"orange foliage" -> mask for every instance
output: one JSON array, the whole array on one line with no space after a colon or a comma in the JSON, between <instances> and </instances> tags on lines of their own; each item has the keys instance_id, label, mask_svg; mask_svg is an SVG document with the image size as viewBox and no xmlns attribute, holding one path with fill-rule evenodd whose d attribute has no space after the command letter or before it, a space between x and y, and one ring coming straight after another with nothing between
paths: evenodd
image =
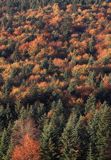
<instances>
[{"instance_id":1,"label":"orange foliage","mask_svg":"<svg viewBox=\"0 0 111 160\"><path fill-rule=\"evenodd\" d=\"M25 51L29 48L29 43L28 42L23 44L19 47L19 50L24 52Z\"/></svg>"},{"instance_id":2,"label":"orange foliage","mask_svg":"<svg viewBox=\"0 0 111 160\"><path fill-rule=\"evenodd\" d=\"M86 49L87 49L87 40L86 42L85 40L81 42L81 46Z\"/></svg>"},{"instance_id":3,"label":"orange foliage","mask_svg":"<svg viewBox=\"0 0 111 160\"><path fill-rule=\"evenodd\" d=\"M83 120L87 122L93 118L93 114L94 113L90 112L86 114L84 118L83 116Z\"/></svg>"},{"instance_id":4,"label":"orange foliage","mask_svg":"<svg viewBox=\"0 0 111 160\"><path fill-rule=\"evenodd\" d=\"M54 113L53 109L52 111L51 109L47 114L48 119L49 118L53 118L52 117Z\"/></svg>"},{"instance_id":5,"label":"orange foliage","mask_svg":"<svg viewBox=\"0 0 111 160\"><path fill-rule=\"evenodd\" d=\"M44 89L48 87L48 83L46 82L40 82L38 85L39 87Z\"/></svg>"},{"instance_id":6,"label":"orange foliage","mask_svg":"<svg viewBox=\"0 0 111 160\"><path fill-rule=\"evenodd\" d=\"M102 18L103 16L104 18L104 14L100 13L98 13L97 16L98 19Z\"/></svg>"},{"instance_id":7,"label":"orange foliage","mask_svg":"<svg viewBox=\"0 0 111 160\"><path fill-rule=\"evenodd\" d=\"M40 148L40 145L38 141L34 140L27 134L26 134L22 140L20 144L20 145L15 146L15 147L12 153L12 160L40 160L40 152L39 154L40 150L39 152Z\"/></svg>"},{"instance_id":8,"label":"orange foliage","mask_svg":"<svg viewBox=\"0 0 111 160\"><path fill-rule=\"evenodd\" d=\"M39 44L45 45L46 44L44 39L43 35L38 35L36 40L38 45Z\"/></svg>"},{"instance_id":9,"label":"orange foliage","mask_svg":"<svg viewBox=\"0 0 111 160\"><path fill-rule=\"evenodd\" d=\"M52 25L55 25L61 21L61 17L58 15L54 16L53 18L51 18L49 23Z\"/></svg>"},{"instance_id":10,"label":"orange foliage","mask_svg":"<svg viewBox=\"0 0 111 160\"><path fill-rule=\"evenodd\" d=\"M64 66L64 60L63 60L59 58L55 58L53 61L53 63L55 66L62 67Z\"/></svg>"},{"instance_id":11,"label":"orange foliage","mask_svg":"<svg viewBox=\"0 0 111 160\"><path fill-rule=\"evenodd\" d=\"M43 35L38 35L34 40L29 43L30 45L29 49L30 53L32 50L33 52L36 51L37 47L37 45L46 45L46 41L44 39Z\"/></svg>"},{"instance_id":12,"label":"orange foliage","mask_svg":"<svg viewBox=\"0 0 111 160\"><path fill-rule=\"evenodd\" d=\"M44 90L50 86L55 87L54 91L63 92L69 84L69 81L61 80L54 69L54 73L47 72L47 68L42 68L41 65L43 61L46 56L57 68L61 73L61 77L63 74L63 70L67 70L71 79L75 78L74 82L78 82L75 88L82 98L86 95L86 96L94 90L94 86L88 86L85 81L90 70L96 70L98 75L102 70L110 72L111 66L109 60L109 64L104 63L105 57L110 59L111 55L111 49L110 45L111 37L110 16L111 12L111 2L103 5L108 7L100 7L93 5L88 8L83 8L78 5L78 9L77 14L73 12L73 6L70 4L66 6L66 10L59 8L58 4L51 5L41 8L33 10L31 9L25 12L18 13L14 15L13 24L13 32L11 33L1 27L0 38L0 68L4 83L10 78L11 72L13 68L20 68L20 73L17 73L14 79L14 83L11 87L9 95L16 100L25 100L29 95L30 97L31 85L33 84L37 87ZM91 35L95 37L96 40L94 45L95 53L92 57L96 63L92 65L87 63L90 57L88 45L91 39ZM67 21L68 16L71 21L70 26L68 31L69 33L67 39L62 32L63 28L61 28L61 22L64 18L67 24ZM22 72L22 66L25 66L25 64L31 64L34 66L32 69L30 74ZM78 101L69 95L68 98L70 104L81 104L82 102L78 97ZM104 88L107 89L111 87L108 77L103 79ZM0 93L0 97L3 97L3 85L0 86L1 91ZM7 54L8 48L12 47L13 53ZM19 45L18 48L11 46L12 42ZM24 21L19 22L21 17L24 17ZM5 53L9 56L7 59L4 55ZM51 117L51 112L49 112L47 116ZM19 83L16 85L15 83L17 79ZM77 79L74 76L79 75ZM21 79L24 79L23 84ZM43 81L45 74L45 79L43 83ZM103 66L100 65L103 64Z\"/></svg>"},{"instance_id":13,"label":"orange foliage","mask_svg":"<svg viewBox=\"0 0 111 160\"><path fill-rule=\"evenodd\" d=\"M91 29L87 31L89 32L88 33L92 35L95 35L96 33L96 29Z\"/></svg>"}]
</instances>

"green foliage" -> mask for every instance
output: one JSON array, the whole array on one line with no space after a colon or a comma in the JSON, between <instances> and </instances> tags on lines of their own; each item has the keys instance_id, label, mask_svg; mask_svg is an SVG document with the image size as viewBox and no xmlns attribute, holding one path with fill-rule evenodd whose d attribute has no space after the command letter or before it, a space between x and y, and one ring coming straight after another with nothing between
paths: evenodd
<instances>
[{"instance_id":1,"label":"green foliage","mask_svg":"<svg viewBox=\"0 0 111 160\"><path fill-rule=\"evenodd\" d=\"M61 160L63 159L64 160L76 160L78 156L79 152L79 140L77 128L77 118L75 114L75 112L73 112L71 113L65 128L64 129L62 135L60 139L61 143Z\"/></svg>"},{"instance_id":2,"label":"green foliage","mask_svg":"<svg viewBox=\"0 0 111 160\"><path fill-rule=\"evenodd\" d=\"M60 154L59 153L59 144L58 146L59 139L58 139L63 129L64 123L64 117L63 113L62 102L59 100L57 104L55 102L53 103L51 112L52 116L50 120L50 117L45 119L44 121L44 125L43 130L41 136L41 155L42 159L49 160L56 159L54 160L59 159Z\"/></svg>"},{"instance_id":3,"label":"green foliage","mask_svg":"<svg viewBox=\"0 0 111 160\"><path fill-rule=\"evenodd\" d=\"M71 82L69 85L67 90L71 93L75 90L76 84L75 82Z\"/></svg>"},{"instance_id":4,"label":"green foliage","mask_svg":"<svg viewBox=\"0 0 111 160\"><path fill-rule=\"evenodd\" d=\"M12 123L17 117L17 113L16 115L15 109L13 109L7 105L6 107L2 106L0 106L0 130L4 130L3 129L8 127L8 124L10 127L9 123Z\"/></svg>"},{"instance_id":5,"label":"green foliage","mask_svg":"<svg viewBox=\"0 0 111 160\"><path fill-rule=\"evenodd\" d=\"M92 87L96 86L95 85L95 76L96 78L94 70L93 72L90 71L88 76L86 80L86 84L90 85Z\"/></svg>"},{"instance_id":6,"label":"green foliage","mask_svg":"<svg viewBox=\"0 0 111 160\"><path fill-rule=\"evenodd\" d=\"M0 139L0 159L3 160L8 160L9 154L10 154L9 150L12 151L8 148L10 148L10 143L11 129L11 125L9 125L6 130L6 128L5 128L2 133L2 135Z\"/></svg>"},{"instance_id":7,"label":"green foliage","mask_svg":"<svg viewBox=\"0 0 111 160\"><path fill-rule=\"evenodd\" d=\"M90 56L90 57L88 61L89 66L90 65L94 64L94 60L93 56Z\"/></svg>"},{"instance_id":8,"label":"green foliage","mask_svg":"<svg viewBox=\"0 0 111 160\"><path fill-rule=\"evenodd\" d=\"M11 160L11 152L14 146L20 143L21 138L27 133L35 140L40 140L40 151L41 159L46 160L109 160L111 156L110 152L111 150L111 120L110 116L111 112L110 106L103 102L106 100L109 105L111 105L110 94L111 89L110 60L110 56L101 59L101 52L103 48L103 54L109 54L110 48L110 5L103 3L101 7L97 5L92 6L93 2L98 4L104 1L96 0L97 1L91 0L86 1L84 0L9 0L5 1L0 1L0 15L1 19L0 46L0 160ZM39 133L36 134L35 129L39 128Z\"/></svg>"},{"instance_id":9,"label":"green foliage","mask_svg":"<svg viewBox=\"0 0 111 160\"><path fill-rule=\"evenodd\" d=\"M91 54L95 54L95 52L96 52L94 47L95 41L96 41L94 36L92 36L90 41L89 42L88 47L89 45L89 53Z\"/></svg>"},{"instance_id":10,"label":"green foliage","mask_svg":"<svg viewBox=\"0 0 111 160\"><path fill-rule=\"evenodd\" d=\"M0 1L1 2L0 4L2 8L4 5L7 6L8 10L7 8L7 13L11 15L15 12L17 11L21 11L25 10L25 11L30 8L33 9L34 9L45 6L49 4L57 3L59 4L61 8L65 8L67 4L72 3L73 5L73 9L75 13L77 10L77 4L86 5L86 6L90 4L97 3L97 4L101 4L102 1L100 0L87 0L89 1L81 0L21 0L23 1L19 0L9 0L5 1Z\"/></svg>"},{"instance_id":11,"label":"green foliage","mask_svg":"<svg viewBox=\"0 0 111 160\"><path fill-rule=\"evenodd\" d=\"M85 113L88 113L90 110L91 112L95 111L96 107L96 100L94 95L92 95L94 94L90 95L85 105Z\"/></svg>"},{"instance_id":12,"label":"green foliage","mask_svg":"<svg viewBox=\"0 0 111 160\"><path fill-rule=\"evenodd\" d=\"M110 138L111 128L111 122L110 115L111 111L109 107L105 102L102 106L101 104L101 108L99 112L97 111L96 110L93 118L89 123L90 140L88 159L92 156L92 159L97 160L102 160L109 159L110 155L109 150L110 139L109 136Z\"/></svg>"},{"instance_id":13,"label":"green foliage","mask_svg":"<svg viewBox=\"0 0 111 160\"><path fill-rule=\"evenodd\" d=\"M59 31L61 35L62 32L63 36L65 36L65 39L67 39L70 34L71 30L71 28L72 24L71 26L72 22L71 18L67 17L63 19L60 25Z\"/></svg>"}]
</instances>

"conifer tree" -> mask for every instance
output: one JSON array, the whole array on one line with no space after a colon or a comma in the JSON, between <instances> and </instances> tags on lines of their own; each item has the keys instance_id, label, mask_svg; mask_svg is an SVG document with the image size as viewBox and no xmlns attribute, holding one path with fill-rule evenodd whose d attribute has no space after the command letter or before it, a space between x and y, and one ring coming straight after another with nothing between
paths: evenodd
<instances>
[{"instance_id":1,"label":"conifer tree","mask_svg":"<svg viewBox=\"0 0 111 160\"><path fill-rule=\"evenodd\" d=\"M60 159L67 160L76 160L81 159L86 160L88 147L89 140L89 136L88 134L86 125L83 119L80 116L79 121L76 115L75 116L75 112L71 112L73 113L71 114L69 119L66 125L66 128L65 128L63 133L62 136L61 140L62 144L62 158Z\"/></svg>"},{"instance_id":2,"label":"conifer tree","mask_svg":"<svg viewBox=\"0 0 111 160\"><path fill-rule=\"evenodd\" d=\"M94 157L92 153L92 148L91 143L87 146L89 146L87 154L87 160L94 160Z\"/></svg>"},{"instance_id":3,"label":"conifer tree","mask_svg":"<svg viewBox=\"0 0 111 160\"><path fill-rule=\"evenodd\" d=\"M94 72L89 72L89 74L87 78L86 83L92 87L96 86L94 85L95 83L95 72L93 71Z\"/></svg>"},{"instance_id":4,"label":"conifer tree","mask_svg":"<svg viewBox=\"0 0 111 160\"><path fill-rule=\"evenodd\" d=\"M71 0L71 2L73 6L73 11L76 12L77 10L77 6L78 0Z\"/></svg>"},{"instance_id":5,"label":"conifer tree","mask_svg":"<svg viewBox=\"0 0 111 160\"><path fill-rule=\"evenodd\" d=\"M88 61L89 66L90 65L93 65L94 63L94 59L92 55L91 55Z\"/></svg>"},{"instance_id":6,"label":"conifer tree","mask_svg":"<svg viewBox=\"0 0 111 160\"><path fill-rule=\"evenodd\" d=\"M89 127L90 141L91 145L90 143L90 150L91 156L92 154L92 159L97 160L104 160L109 159L110 155L111 157L109 150L111 143L110 139L111 133L111 117L110 119L111 110L107 104L105 102L104 104L99 107L101 107L99 111L96 110L94 114L94 115L93 119L89 122ZM89 156L90 154L89 154L87 159L89 160Z\"/></svg>"},{"instance_id":7,"label":"conifer tree","mask_svg":"<svg viewBox=\"0 0 111 160\"><path fill-rule=\"evenodd\" d=\"M52 114L50 118L50 116L43 121L45 121L44 124L43 130L41 136L41 155L42 159L47 160L51 160L55 159L53 160L59 159L59 143L58 145L59 140L59 136L60 136L64 126L64 120L63 111L62 102L59 100L57 104L55 103L52 104L52 108L51 112Z\"/></svg>"},{"instance_id":8,"label":"conifer tree","mask_svg":"<svg viewBox=\"0 0 111 160\"><path fill-rule=\"evenodd\" d=\"M7 160L5 159L9 156L7 155L10 143L11 130L11 126L10 123L7 129L5 127L2 134L2 135L0 139L0 160Z\"/></svg>"},{"instance_id":9,"label":"conifer tree","mask_svg":"<svg viewBox=\"0 0 111 160\"><path fill-rule=\"evenodd\" d=\"M70 116L62 134L61 141L61 149L62 151L61 156L61 160L75 160L77 159L79 150L78 149L79 145L79 141L78 136L76 125L77 121L77 116L76 118L75 112L72 112Z\"/></svg>"},{"instance_id":10,"label":"conifer tree","mask_svg":"<svg viewBox=\"0 0 111 160\"><path fill-rule=\"evenodd\" d=\"M42 159L46 160L50 160L55 158L56 157L55 152L55 146L53 141L54 133L54 128L51 123L47 122L49 121L47 119L44 125L43 131L41 137L41 155Z\"/></svg>"},{"instance_id":11,"label":"conifer tree","mask_svg":"<svg viewBox=\"0 0 111 160\"><path fill-rule=\"evenodd\" d=\"M5 156L5 159L3 160L10 160L11 158L11 157L13 146L12 142L10 141L7 152Z\"/></svg>"},{"instance_id":12,"label":"conifer tree","mask_svg":"<svg viewBox=\"0 0 111 160\"><path fill-rule=\"evenodd\" d=\"M109 155L108 151L111 145L111 139L110 141L111 131L111 110L107 104L105 102L101 107L101 109L99 113L99 119L97 133L97 140L96 144L98 152L98 159L102 160L107 159L109 159L111 155L111 154Z\"/></svg>"},{"instance_id":13,"label":"conifer tree","mask_svg":"<svg viewBox=\"0 0 111 160\"><path fill-rule=\"evenodd\" d=\"M77 124L77 128L79 140L79 154L78 159L86 160L88 148L89 140L89 134L87 130L87 126L86 122L85 122L83 117L80 117L80 118Z\"/></svg>"},{"instance_id":14,"label":"conifer tree","mask_svg":"<svg viewBox=\"0 0 111 160\"><path fill-rule=\"evenodd\" d=\"M96 107L96 100L94 95L92 93L87 100L87 101L85 105L85 113L88 113L90 111L94 111Z\"/></svg>"}]
</instances>

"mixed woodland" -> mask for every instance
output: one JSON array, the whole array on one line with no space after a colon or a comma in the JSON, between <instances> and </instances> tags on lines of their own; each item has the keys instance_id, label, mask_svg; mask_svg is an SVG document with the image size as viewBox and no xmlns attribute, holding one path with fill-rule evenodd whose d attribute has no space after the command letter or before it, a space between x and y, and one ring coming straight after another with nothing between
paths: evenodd
<instances>
[{"instance_id":1,"label":"mixed woodland","mask_svg":"<svg viewBox=\"0 0 111 160\"><path fill-rule=\"evenodd\" d=\"M111 160L111 2L102 0L0 0L0 160Z\"/></svg>"}]
</instances>

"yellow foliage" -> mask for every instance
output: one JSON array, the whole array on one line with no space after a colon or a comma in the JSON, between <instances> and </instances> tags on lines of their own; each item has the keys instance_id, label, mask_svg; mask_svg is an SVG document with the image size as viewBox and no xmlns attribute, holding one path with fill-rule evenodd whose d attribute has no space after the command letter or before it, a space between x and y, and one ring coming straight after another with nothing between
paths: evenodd
<instances>
[{"instance_id":1,"label":"yellow foliage","mask_svg":"<svg viewBox=\"0 0 111 160\"><path fill-rule=\"evenodd\" d=\"M10 95L13 96L14 96L20 92L20 88L18 87L13 87L11 92Z\"/></svg>"},{"instance_id":2,"label":"yellow foliage","mask_svg":"<svg viewBox=\"0 0 111 160\"><path fill-rule=\"evenodd\" d=\"M60 9L58 4L56 3L52 6L53 12L55 15L56 15L60 13Z\"/></svg>"},{"instance_id":3,"label":"yellow foliage","mask_svg":"<svg viewBox=\"0 0 111 160\"><path fill-rule=\"evenodd\" d=\"M40 66L37 64L36 64L33 69L32 72L32 73L36 74L39 73L40 69Z\"/></svg>"},{"instance_id":4,"label":"yellow foliage","mask_svg":"<svg viewBox=\"0 0 111 160\"><path fill-rule=\"evenodd\" d=\"M38 85L38 87L42 89L46 89L48 87L48 83L46 82L40 82Z\"/></svg>"}]
</instances>

